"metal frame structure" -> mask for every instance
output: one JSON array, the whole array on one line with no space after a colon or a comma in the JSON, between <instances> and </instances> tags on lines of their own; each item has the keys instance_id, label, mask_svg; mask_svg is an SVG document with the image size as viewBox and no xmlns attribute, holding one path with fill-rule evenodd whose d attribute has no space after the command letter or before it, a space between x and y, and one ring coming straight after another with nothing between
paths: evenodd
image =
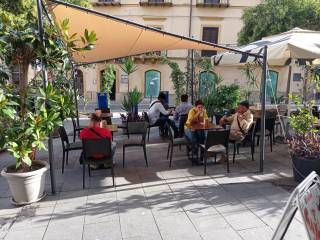
<instances>
[{"instance_id":1,"label":"metal frame structure","mask_svg":"<svg viewBox=\"0 0 320 240\"><path fill-rule=\"evenodd\" d=\"M142 28L147 29L154 31L183 39L192 41L208 45L229 51L237 53L243 54L254 57L257 59L263 60L262 68L263 68L262 80L261 89L261 102L262 110L261 133L263 137L265 134L265 116L266 94L266 88L267 66L267 46L264 47L264 51L262 55L253 53L240 51L236 49L231 48L212 43L202 41L162 31L158 29L153 28L139 24L123 19L89 9L84 8L80 6L75 5L57 0L48 0L54 4L60 4L65 6L70 7L93 14L108 18L122 22ZM54 171L53 167L53 154L52 139L50 136L49 141L49 161L50 165L51 185L52 194L56 194L56 187ZM43 32L44 31L43 24L43 4L42 0L37 0L38 22L39 37L44 45ZM262 137L260 147L260 164L259 171L263 173L263 165L265 157L265 139L266 138ZM96 62L73 64L73 74L74 88L75 86L75 74L77 66L86 65L107 61L113 59L107 59L105 60ZM44 86L47 86L47 75L46 70L44 65L42 63L43 80ZM76 103L76 110L78 115L78 110L77 99L75 99ZM77 121L79 122L78 116L77 117Z\"/></svg>"}]
</instances>

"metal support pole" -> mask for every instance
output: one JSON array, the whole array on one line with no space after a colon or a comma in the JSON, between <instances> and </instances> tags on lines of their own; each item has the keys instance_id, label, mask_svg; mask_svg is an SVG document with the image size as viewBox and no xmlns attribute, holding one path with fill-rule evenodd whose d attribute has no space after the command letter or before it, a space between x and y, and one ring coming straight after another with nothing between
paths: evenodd
<instances>
[{"instance_id":1,"label":"metal support pole","mask_svg":"<svg viewBox=\"0 0 320 240\"><path fill-rule=\"evenodd\" d=\"M290 63L288 71L288 78L287 82L286 95L285 94L286 98L285 103L288 104L289 104L290 100L289 102L289 96L291 87L291 83L292 69L292 63Z\"/></svg>"},{"instance_id":2,"label":"metal support pole","mask_svg":"<svg viewBox=\"0 0 320 240\"><path fill-rule=\"evenodd\" d=\"M191 53L191 102L193 106L194 103L194 51L192 48Z\"/></svg>"},{"instance_id":3,"label":"metal support pole","mask_svg":"<svg viewBox=\"0 0 320 240\"><path fill-rule=\"evenodd\" d=\"M74 96L76 111L76 117L77 125L80 126L79 117L78 103L77 96L76 81L77 75L77 71L74 65L72 65L72 72L73 84Z\"/></svg>"},{"instance_id":4,"label":"metal support pole","mask_svg":"<svg viewBox=\"0 0 320 240\"><path fill-rule=\"evenodd\" d=\"M260 172L263 172L263 166L265 158L265 126L266 106L266 95L267 67L267 46L264 46L263 63L263 68L261 86L261 130L260 149L260 166L259 168Z\"/></svg>"},{"instance_id":5,"label":"metal support pole","mask_svg":"<svg viewBox=\"0 0 320 240\"><path fill-rule=\"evenodd\" d=\"M188 36L191 37L192 37L192 20L193 4L193 0L190 0L190 4L189 19ZM189 92L189 79L187 79L186 84L186 94L190 93ZM189 59L192 53L192 50L188 50L188 57ZM190 65L187 65L187 70L188 72L192 69L190 69Z\"/></svg>"},{"instance_id":6,"label":"metal support pole","mask_svg":"<svg viewBox=\"0 0 320 240\"><path fill-rule=\"evenodd\" d=\"M54 158L53 153L53 142L52 137L50 134L48 141L49 162L50 167L50 171L51 187L52 194L56 194L56 186L54 168L53 162ZM42 44L45 48L44 35L43 21L42 10L42 4L41 0L37 0L37 7L38 21L38 25L39 37ZM45 89L48 85L48 79L47 72L44 65L43 60L42 58L41 60L41 64L43 79L43 85Z\"/></svg>"}]
</instances>

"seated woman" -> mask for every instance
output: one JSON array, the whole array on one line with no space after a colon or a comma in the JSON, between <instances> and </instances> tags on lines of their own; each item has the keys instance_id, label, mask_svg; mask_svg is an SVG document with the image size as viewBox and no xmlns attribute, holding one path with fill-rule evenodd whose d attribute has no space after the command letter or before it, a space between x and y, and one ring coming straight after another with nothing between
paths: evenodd
<instances>
[{"instance_id":1,"label":"seated woman","mask_svg":"<svg viewBox=\"0 0 320 240\"><path fill-rule=\"evenodd\" d=\"M185 125L185 134L186 138L190 141L192 145L192 149L191 149L196 156L198 156L198 146L199 144L203 144L205 140L205 134L204 130L199 130L195 131L191 129L192 125L201 124L205 121L203 120L208 120L208 116L205 109L204 108L204 104L201 100L197 100L195 103L195 107L192 108L189 112L187 121Z\"/></svg>"},{"instance_id":2,"label":"seated woman","mask_svg":"<svg viewBox=\"0 0 320 240\"><path fill-rule=\"evenodd\" d=\"M80 139L98 140L99 139L104 138L108 138L111 142L111 151L114 152L116 148L116 143L114 142L112 142L112 135L110 131L110 130L101 127L101 118L95 113L91 115L90 121L88 127L84 128L80 133ZM101 156L96 156L97 159L101 158ZM99 166L102 167L104 166Z\"/></svg>"}]
</instances>

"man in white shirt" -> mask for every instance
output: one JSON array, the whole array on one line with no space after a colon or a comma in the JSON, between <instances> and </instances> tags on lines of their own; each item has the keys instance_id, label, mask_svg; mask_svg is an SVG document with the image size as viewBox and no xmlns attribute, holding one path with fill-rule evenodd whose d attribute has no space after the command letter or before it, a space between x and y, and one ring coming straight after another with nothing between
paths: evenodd
<instances>
[{"instance_id":1,"label":"man in white shirt","mask_svg":"<svg viewBox=\"0 0 320 240\"><path fill-rule=\"evenodd\" d=\"M171 111L166 111L163 105L164 101L165 103L166 96L162 93L160 93L157 100L155 100L150 104L149 109L147 114L148 114L149 121L151 125L156 125L160 126L161 130L163 130L166 123L168 123L173 129L176 137L178 134L178 130L173 121L168 118L170 117L168 117L171 113Z\"/></svg>"}]
</instances>

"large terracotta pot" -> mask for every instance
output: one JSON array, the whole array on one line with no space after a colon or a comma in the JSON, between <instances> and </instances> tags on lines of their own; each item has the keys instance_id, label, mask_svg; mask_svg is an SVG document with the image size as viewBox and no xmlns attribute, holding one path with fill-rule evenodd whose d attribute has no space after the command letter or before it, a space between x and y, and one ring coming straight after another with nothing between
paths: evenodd
<instances>
[{"instance_id":1,"label":"large terracotta pot","mask_svg":"<svg viewBox=\"0 0 320 240\"><path fill-rule=\"evenodd\" d=\"M45 190L45 183L46 173L49 168L49 164L44 161L34 161L34 162L44 166L37 170L29 172L23 173L8 173L6 168L1 171L1 175L7 179L9 186L13 199L13 203L20 205L29 204L41 200L45 195L44 188Z\"/></svg>"}]
</instances>

